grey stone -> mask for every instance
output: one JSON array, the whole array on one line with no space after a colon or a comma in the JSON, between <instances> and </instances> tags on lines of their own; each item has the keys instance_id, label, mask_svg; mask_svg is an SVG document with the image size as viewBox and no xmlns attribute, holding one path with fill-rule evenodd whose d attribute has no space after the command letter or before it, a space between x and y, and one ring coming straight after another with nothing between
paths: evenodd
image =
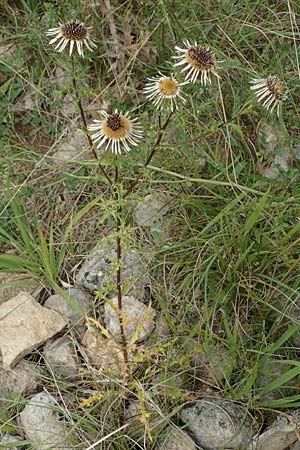
<instances>
[{"instance_id":1,"label":"grey stone","mask_svg":"<svg viewBox=\"0 0 300 450\"><path fill-rule=\"evenodd\" d=\"M13 369L7 370L0 369L0 397L11 398L12 393L19 394L30 394L34 393L37 389L39 384L39 376L41 372L39 368L36 364L28 362L29 361L21 360Z\"/></svg>"},{"instance_id":2,"label":"grey stone","mask_svg":"<svg viewBox=\"0 0 300 450\"><path fill-rule=\"evenodd\" d=\"M159 192L155 192L145 196L143 200L137 202L134 209L133 213L133 217L136 224L137 225L142 227L151 228L155 226L161 228L161 222L163 215L167 213L169 206L170 198L164 194Z\"/></svg>"},{"instance_id":3,"label":"grey stone","mask_svg":"<svg viewBox=\"0 0 300 450\"><path fill-rule=\"evenodd\" d=\"M19 425L23 431L27 439L31 441L34 449L39 450L47 450L51 448L53 450L70 449L74 448L67 444L68 433L66 425L59 417L58 412L58 407L54 398L49 394L45 392L40 392L31 398L28 402L25 408L21 413L19 417Z\"/></svg>"},{"instance_id":4,"label":"grey stone","mask_svg":"<svg viewBox=\"0 0 300 450\"><path fill-rule=\"evenodd\" d=\"M69 325L73 325L78 323L83 317L72 307L68 301L58 294L54 294L48 298L44 304L44 306L57 312L62 315ZM71 298L75 300L83 311L87 313L91 310L93 303L93 299L91 295L86 291L76 288L71 288L65 291L69 298Z\"/></svg>"},{"instance_id":5,"label":"grey stone","mask_svg":"<svg viewBox=\"0 0 300 450\"><path fill-rule=\"evenodd\" d=\"M96 369L100 369L102 372L106 373L123 374L125 370L124 360L122 351L121 347L112 340L102 337L99 332L91 328L86 331L83 337L82 342L83 349L88 359L88 362L93 365Z\"/></svg>"},{"instance_id":6,"label":"grey stone","mask_svg":"<svg viewBox=\"0 0 300 450\"><path fill-rule=\"evenodd\" d=\"M78 372L80 365L79 359L69 338L65 337L48 344L44 347L43 354L46 362L54 373L54 374L58 376L69 377L75 376Z\"/></svg>"},{"instance_id":7,"label":"grey stone","mask_svg":"<svg viewBox=\"0 0 300 450\"><path fill-rule=\"evenodd\" d=\"M102 289L108 288L116 294L115 282L116 276L116 251L114 247L105 243L101 248L95 250L87 257L78 273L76 278L77 282L80 286L93 292ZM132 294L141 299L145 297L149 281L144 261L136 250L131 250L124 253L122 257L122 270L121 268L123 286L127 286L124 295Z\"/></svg>"},{"instance_id":8,"label":"grey stone","mask_svg":"<svg viewBox=\"0 0 300 450\"><path fill-rule=\"evenodd\" d=\"M291 153L289 145L280 129L272 125L265 120L262 120L258 131L258 146L260 153L270 162L270 166L264 169L263 175L270 179L278 178L281 172L287 172L292 164L293 156Z\"/></svg>"},{"instance_id":9,"label":"grey stone","mask_svg":"<svg viewBox=\"0 0 300 450\"><path fill-rule=\"evenodd\" d=\"M66 325L66 321L57 312L41 306L31 295L20 293L15 297L0 305L0 350L2 354L2 367L5 371L15 366L19 360L62 330Z\"/></svg>"},{"instance_id":10,"label":"grey stone","mask_svg":"<svg viewBox=\"0 0 300 450\"><path fill-rule=\"evenodd\" d=\"M18 294L22 292L27 293L33 295L37 288L38 287L36 282L31 276L27 274L11 273L0 273L0 305Z\"/></svg>"},{"instance_id":11,"label":"grey stone","mask_svg":"<svg viewBox=\"0 0 300 450\"><path fill-rule=\"evenodd\" d=\"M123 323L125 324L124 329L127 342L128 342L135 336L134 342L139 342L145 340L152 332L155 326L154 317L155 319L155 312L151 306L147 306L133 297L134 296L123 296L122 301L122 309ZM120 327L118 309L118 299L116 297L106 302L104 308L104 321L108 332L112 335L114 339L121 342Z\"/></svg>"},{"instance_id":12,"label":"grey stone","mask_svg":"<svg viewBox=\"0 0 300 450\"><path fill-rule=\"evenodd\" d=\"M53 154L53 158L58 160L62 160L68 162L86 160L91 159L91 155L89 149L88 140L86 134L80 129L75 129L64 141L59 143L55 149L55 153ZM71 102L72 110L74 107L73 101ZM67 110L66 114L68 115L71 113Z\"/></svg>"},{"instance_id":13,"label":"grey stone","mask_svg":"<svg viewBox=\"0 0 300 450\"><path fill-rule=\"evenodd\" d=\"M144 199L136 203L133 212L133 216L135 224L150 233L152 240L156 245L163 244L168 240L168 223L166 217L166 213L168 212L170 204L170 197L162 193L154 192L144 197Z\"/></svg>"},{"instance_id":14,"label":"grey stone","mask_svg":"<svg viewBox=\"0 0 300 450\"><path fill-rule=\"evenodd\" d=\"M300 450L300 442L299 440L293 444L290 448L290 450Z\"/></svg>"},{"instance_id":15,"label":"grey stone","mask_svg":"<svg viewBox=\"0 0 300 450\"><path fill-rule=\"evenodd\" d=\"M199 450L194 441L190 437L187 433L171 425L164 430L162 434L166 436L160 439L158 444L156 445L155 450Z\"/></svg>"},{"instance_id":16,"label":"grey stone","mask_svg":"<svg viewBox=\"0 0 300 450\"><path fill-rule=\"evenodd\" d=\"M261 434L255 437L247 449L252 450L284 450L286 449L297 440L297 426L296 422L289 421L286 417L278 417L274 423L265 431Z\"/></svg>"},{"instance_id":17,"label":"grey stone","mask_svg":"<svg viewBox=\"0 0 300 450\"><path fill-rule=\"evenodd\" d=\"M236 404L219 398L205 398L195 402L195 406L186 407L182 409L181 416L183 422L187 424L187 428L193 435L197 444L208 450L238 449L247 447L255 433L254 423L248 411Z\"/></svg>"},{"instance_id":18,"label":"grey stone","mask_svg":"<svg viewBox=\"0 0 300 450\"><path fill-rule=\"evenodd\" d=\"M19 449L17 450L21 450L25 449L25 446L20 446L20 442L21 442L24 440L19 436L14 435L7 433L2 437L2 439L0 435L0 448L3 450L8 450L12 448ZM15 443L19 445L14 446L11 444ZM6 444L9 444L9 446L6 446Z\"/></svg>"}]
</instances>

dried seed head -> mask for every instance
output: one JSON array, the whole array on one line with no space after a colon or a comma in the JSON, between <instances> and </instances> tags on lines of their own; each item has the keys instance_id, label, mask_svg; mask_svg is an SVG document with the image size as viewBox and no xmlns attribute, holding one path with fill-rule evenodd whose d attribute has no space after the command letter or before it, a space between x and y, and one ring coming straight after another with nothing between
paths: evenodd
<instances>
[{"instance_id":1,"label":"dried seed head","mask_svg":"<svg viewBox=\"0 0 300 450\"><path fill-rule=\"evenodd\" d=\"M196 68L200 71L206 71L214 69L216 66L216 60L215 55L214 53L210 51L208 47L204 47L199 46L195 47L192 47L188 50L186 58L187 58L188 63L192 66Z\"/></svg>"},{"instance_id":2,"label":"dried seed head","mask_svg":"<svg viewBox=\"0 0 300 450\"><path fill-rule=\"evenodd\" d=\"M50 44L56 43L55 49L61 52L65 49L68 44L70 45L69 52L70 56L72 54L75 43L76 45L79 56L83 56L83 46L87 47L91 52L96 46L92 40L91 40L89 32L90 28L86 27L83 23L73 22L66 22L68 23L60 24L58 28L49 29L46 34L53 37L49 43Z\"/></svg>"},{"instance_id":3,"label":"dried seed head","mask_svg":"<svg viewBox=\"0 0 300 450\"><path fill-rule=\"evenodd\" d=\"M267 78L253 79L249 82L252 84L251 88L255 93L257 100L262 103L263 107L271 112L276 108L278 116L280 114L280 110L282 103L286 96L285 89L283 83L279 80L277 76L271 75Z\"/></svg>"},{"instance_id":4,"label":"dried seed head","mask_svg":"<svg viewBox=\"0 0 300 450\"><path fill-rule=\"evenodd\" d=\"M182 66L181 71L183 72L187 71L185 79L190 81L194 83L200 75L200 82L204 85L211 82L210 77L211 73L218 77L216 71L217 65L217 61L214 53L210 50L208 46L200 46L195 42L193 46L188 41L184 41L185 48L181 48L177 46L175 48L179 55L172 57L179 60L174 66Z\"/></svg>"},{"instance_id":5,"label":"dried seed head","mask_svg":"<svg viewBox=\"0 0 300 450\"><path fill-rule=\"evenodd\" d=\"M70 23L66 23L61 26L61 32L64 38L70 40L82 40L86 38L87 36L88 31L86 27L83 24L74 22L68 22Z\"/></svg>"}]
</instances>

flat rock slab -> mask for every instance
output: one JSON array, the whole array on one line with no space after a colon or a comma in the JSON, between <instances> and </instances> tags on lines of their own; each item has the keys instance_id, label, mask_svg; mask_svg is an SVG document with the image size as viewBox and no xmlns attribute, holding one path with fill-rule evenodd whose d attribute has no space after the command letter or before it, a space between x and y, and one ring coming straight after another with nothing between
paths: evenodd
<instances>
[{"instance_id":1,"label":"flat rock slab","mask_svg":"<svg viewBox=\"0 0 300 450\"><path fill-rule=\"evenodd\" d=\"M0 351L2 354L2 369L7 370L14 367L20 359L45 342L63 329L67 324L60 314L47 308L43 307L29 294L21 293L0 306Z\"/></svg>"}]
</instances>

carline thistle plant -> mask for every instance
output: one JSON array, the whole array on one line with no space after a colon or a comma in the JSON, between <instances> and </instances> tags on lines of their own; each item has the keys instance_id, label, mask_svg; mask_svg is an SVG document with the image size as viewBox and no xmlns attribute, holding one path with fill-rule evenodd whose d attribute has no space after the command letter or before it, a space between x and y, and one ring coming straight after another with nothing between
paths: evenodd
<instances>
[{"instance_id":1,"label":"carline thistle plant","mask_svg":"<svg viewBox=\"0 0 300 450\"><path fill-rule=\"evenodd\" d=\"M286 94L284 86L277 76L271 75L266 78L253 79L249 82L253 85L249 88L254 91L258 102L261 102L263 106L267 111L270 109L271 114L276 107L278 117L279 116L282 105L283 100L286 98Z\"/></svg>"},{"instance_id":2,"label":"carline thistle plant","mask_svg":"<svg viewBox=\"0 0 300 450\"><path fill-rule=\"evenodd\" d=\"M200 83L205 86L211 83L210 75L212 74L219 78L219 76L216 72L217 67L217 63L215 54L210 50L208 46L199 46L195 41L193 45L187 40L184 42L185 48L182 48L178 46L175 46L175 50L177 51L178 55L172 57L175 59L180 60L173 67L179 67L184 66L181 68L181 72L185 72L188 71L186 75L185 74L185 79L193 83L195 83L200 76Z\"/></svg>"},{"instance_id":3,"label":"carline thistle plant","mask_svg":"<svg viewBox=\"0 0 300 450\"><path fill-rule=\"evenodd\" d=\"M93 51L93 48L96 48L96 44L92 40L90 36L90 31L91 27L86 27L84 23L74 22L69 22L61 24L60 22L59 27L50 29L45 32L49 36L54 36L49 43L50 45L54 44L58 41L55 48L58 52L63 52L69 43L69 54L71 57L75 43L76 45L79 56L84 57L83 46L87 47L88 50Z\"/></svg>"},{"instance_id":4,"label":"carline thistle plant","mask_svg":"<svg viewBox=\"0 0 300 450\"><path fill-rule=\"evenodd\" d=\"M122 246L122 203L133 190L142 177L142 170L138 171L136 176L126 190L118 189L123 180L119 175L120 164L119 159L115 158L115 177L111 176L100 162L94 146L102 152L109 150L116 155L130 152L132 148L138 146L143 137L143 131L137 118L131 119L128 112L123 113L116 109L110 114L103 110L100 111L101 119L87 125L86 116L81 101L80 91L77 87L76 74L73 60L73 83L74 95L79 107L82 120L94 158L98 161L99 167L109 184L117 206L114 220L116 235L116 251L117 255L116 268L116 288L118 295L118 307L120 330L126 373L124 378L128 378L130 373L129 360L122 308L122 278L121 263L123 251ZM195 83L198 79L203 86L211 83L211 75L220 78L217 72L217 64L221 62L216 60L214 52L207 46L198 45L195 41L193 45L186 39L183 48L176 46L177 55L172 57L176 60L174 66L185 74L185 82L179 82L174 74L166 76L159 72L157 77L148 78L143 91L149 101L151 101L158 110L169 109L169 114L165 122L161 124L151 150L142 168L147 167L150 163L161 143L164 133L181 101L184 105L186 100L182 91L183 86L189 83ZM84 47L93 52L96 46L90 35L91 27L87 27L84 23L75 21L71 22L60 23L58 27L49 29L46 34L51 37L49 44L55 46L55 50L61 53L67 48L71 57L75 48L80 57L84 56ZM270 76L266 78L251 80L252 86L258 101L261 101L267 110L276 108L278 113L285 95L285 89L276 76Z\"/></svg>"}]
</instances>

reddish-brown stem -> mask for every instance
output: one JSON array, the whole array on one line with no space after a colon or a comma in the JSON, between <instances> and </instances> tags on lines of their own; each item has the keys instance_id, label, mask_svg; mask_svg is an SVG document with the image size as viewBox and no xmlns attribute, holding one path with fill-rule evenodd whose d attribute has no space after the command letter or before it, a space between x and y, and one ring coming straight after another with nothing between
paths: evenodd
<instances>
[{"instance_id":1,"label":"reddish-brown stem","mask_svg":"<svg viewBox=\"0 0 300 450\"><path fill-rule=\"evenodd\" d=\"M84 126L84 130L89 143L89 146L94 158L98 161L99 167L103 175L109 183L110 184L112 184L112 180L103 166L99 161L98 156L94 148L93 147L93 143L87 129L87 124L85 115L81 100L78 89L76 78L74 74L74 62L72 61L73 68L72 73L72 77L73 89L76 99L79 108L82 121Z\"/></svg>"},{"instance_id":2,"label":"reddish-brown stem","mask_svg":"<svg viewBox=\"0 0 300 450\"><path fill-rule=\"evenodd\" d=\"M129 362L127 346L127 342L125 332L123 316L122 311L123 306L122 299L122 291L121 268L122 251L121 246L121 215L122 211L121 208L119 195L117 187L118 177L118 167L116 163L115 174L115 179L114 192L117 205L116 230L116 245L117 263L116 284L117 292L118 308L118 312L120 331L121 338L122 344L122 349L125 367L125 378L129 378Z\"/></svg>"},{"instance_id":3,"label":"reddish-brown stem","mask_svg":"<svg viewBox=\"0 0 300 450\"><path fill-rule=\"evenodd\" d=\"M144 168L146 168L150 163L157 149L160 145L161 140L163 136L164 132L168 125L174 112L172 111L171 111L168 116L165 122L160 129L155 142L149 155L143 167ZM124 193L123 198L126 198L133 190L140 180L142 176L142 172L140 172L137 176L135 180L131 183L126 192Z\"/></svg>"}]
</instances>

